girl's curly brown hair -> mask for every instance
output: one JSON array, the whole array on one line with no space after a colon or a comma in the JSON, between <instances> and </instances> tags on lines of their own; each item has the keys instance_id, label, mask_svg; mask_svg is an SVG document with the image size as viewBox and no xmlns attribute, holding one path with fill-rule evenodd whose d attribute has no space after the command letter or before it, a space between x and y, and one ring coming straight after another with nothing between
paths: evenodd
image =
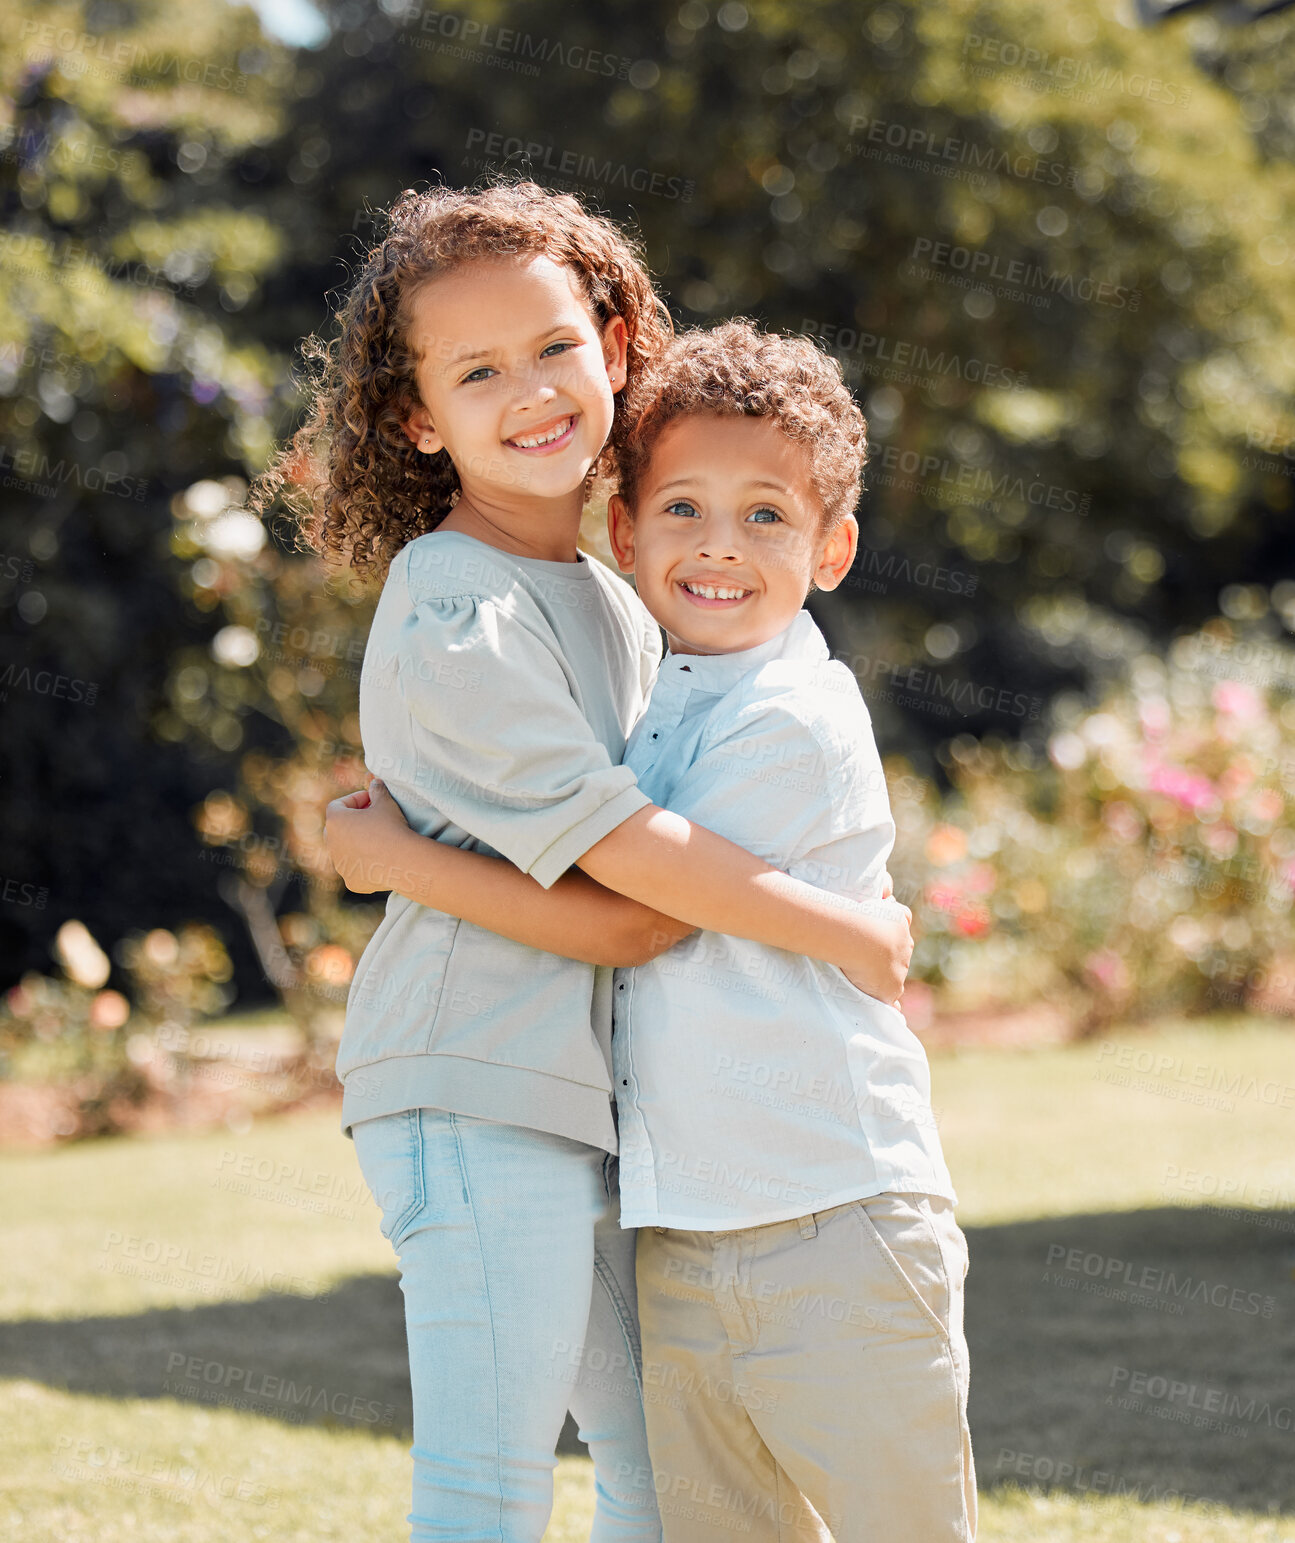
<instances>
[{"instance_id":1,"label":"girl's curly brown hair","mask_svg":"<svg viewBox=\"0 0 1295 1543\"><path fill-rule=\"evenodd\" d=\"M615 460L619 490L632 511L644 471L661 432L679 418L703 413L770 418L791 441L807 446L811 454L811 479L822 506L825 533L855 510L868 451L865 417L844 382L840 365L806 337L767 334L742 317L709 329L693 329L676 335L636 379L628 396L629 431L615 443Z\"/></svg>"},{"instance_id":2,"label":"girl's curly brown hair","mask_svg":"<svg viewBox=\"0 0 1295 1543\"><path fill-rule=\"evenodd\" d=\"M588 211L574 196L551 192L530 181L515 181L471 192L441 187L403 193L390 210L388 234L369 253L335 317L341 332L331 343L312 335L302 346L310 378L308 417L253 486L249 504L263 514L281 492L307 546L367 577L383 577L395 554L410 540L438 527L458 496L460 481L446 451L422 455L406 437L402 424L421 402L415 376L418 360L409 343L408 301L423 282L476 259L543 254L577 273L597 321L623 317L629 334L627 389L617 395L606 457L610 461L626 430L625 396L641 368L663 348L672 332L669 317L633 244L611 221Z\"/></svg>"}]
</instances>

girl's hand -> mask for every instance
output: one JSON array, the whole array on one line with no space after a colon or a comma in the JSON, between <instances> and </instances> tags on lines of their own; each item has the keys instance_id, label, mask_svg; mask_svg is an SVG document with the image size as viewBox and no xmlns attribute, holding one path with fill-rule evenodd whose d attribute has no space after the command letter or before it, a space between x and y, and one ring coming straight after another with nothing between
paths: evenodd
<instances>
[{"instance_id":1,"label":"girl's hand","mask_svg":"<svg viewBox=\"0 0 1295 1543\"><path fill-rule=\"evenodd\" d=\"M401 841L411 833L399 806L381 781L375 778L370 781L368 788L332 801L327 806L325 820L325 841L336 869L351 892L365 894L391 889Z\"/></svg>"}]
</instances>

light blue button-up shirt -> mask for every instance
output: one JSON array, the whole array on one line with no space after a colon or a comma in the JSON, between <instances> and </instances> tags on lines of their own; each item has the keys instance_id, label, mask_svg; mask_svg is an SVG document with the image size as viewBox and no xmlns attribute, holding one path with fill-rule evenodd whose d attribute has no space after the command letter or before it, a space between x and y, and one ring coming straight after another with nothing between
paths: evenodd
<instances>
[{"instance_id":1,"label":"light blue button-up shirt","mask_svg":"<svg viewBox=\"0 0 1295 1543\"><path fill-rule=\"evenodd\" d=\"M885 1191L921 1192L955 1199L931 1111L929 1071L924 1051L899 1011L857 990L839 969L778 949L715 933L699 931L647 965L615 972L613 1055L619 1121L622 1224L722 1231L785 1220ZM869 716L851 671L831 658L818 628L803 610L781 635L755 648L727 655L667 655L623 758L647 798L727 838L796 877L852 899L877 899L895 831Z\"/></svg>"}]
</instances>

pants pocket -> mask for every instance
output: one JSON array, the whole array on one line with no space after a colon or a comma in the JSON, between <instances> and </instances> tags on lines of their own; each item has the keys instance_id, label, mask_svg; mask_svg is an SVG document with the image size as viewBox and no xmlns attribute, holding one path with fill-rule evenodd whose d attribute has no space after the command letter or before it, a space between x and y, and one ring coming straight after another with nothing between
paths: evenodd
<instances>
[{"instance_id":1,"label":"pants pocket","mask_svg":"<svg viewBox=\"0 0 1295 1543\"><path fill-rule=\"evenodd\" d=\"M930 1326L945 1338L949 1338L952 1289L944 1253L926 1197L889 1192L856 1201L850 1207L860 1221L867 1240Z\"/></svg>"},{"instance_id":2,"label":"pants pocket","mask_svg":"<svg viewBox=\"0 0 1295 1543\"><path fill-rule=\"evenodd\" d=\"M381 1212L381 1230L383 1235L397 1247L402 1236L426 1203L425 1183L419 1111L415 1109L356 1123L351 1130L363 1178Z\"/></svg>"}]
</instances>

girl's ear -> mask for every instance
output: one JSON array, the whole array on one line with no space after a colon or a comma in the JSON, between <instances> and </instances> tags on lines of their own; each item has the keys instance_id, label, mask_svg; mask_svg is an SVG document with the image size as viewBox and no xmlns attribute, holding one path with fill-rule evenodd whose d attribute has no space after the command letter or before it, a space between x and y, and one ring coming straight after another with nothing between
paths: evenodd
<instances>
[{"instance_id":1,"label":"girl's ear","mask_svg":"<svg viewBox=\"0 0 1295 1543\"><path fill-rule=\"evenodd\" d=\"M608 526L609 540L619 568L624 573L633 573L635 564L635 549L633 520L625 500L618 494L611 497L608 504Z\"/></svg>"},{"instance_id":2,"label":"girl's ear","mask_svg":"<svg viewBox=\"0 0 1295 1543\"><path fill-rule=\"evenodd\" d=\"M428 412L421 403L416 410L405 420L403 427L405 434L419 451L428 454L433 454L444 448L444 442L437 433Z\"/></svg>"},{"instance_id":3,"label":"girl's ear","mask_svg":"<svg viewBox=\"0 0 1295 1543\"><path fill-rule=\"evenodd\" d=\"M627 377L628 330L623 318L614 315L603 330L603 352L609 380L613 393L619 391L626 385Z\"/></svg>"},{"instance_id":4,"label":"girl's ear","mask_svg":"<svg viewBox=\"0 0 1295 1543\"><path fill-rule=\"evenodd\" d=\"M812 577L814 586L820 590L828 591L836 589L846 576L855 559L859 532L857 522L853 515L847 515L837 524L827 538L820 554L818 565Z\"/></svg>"}]
</instances>

